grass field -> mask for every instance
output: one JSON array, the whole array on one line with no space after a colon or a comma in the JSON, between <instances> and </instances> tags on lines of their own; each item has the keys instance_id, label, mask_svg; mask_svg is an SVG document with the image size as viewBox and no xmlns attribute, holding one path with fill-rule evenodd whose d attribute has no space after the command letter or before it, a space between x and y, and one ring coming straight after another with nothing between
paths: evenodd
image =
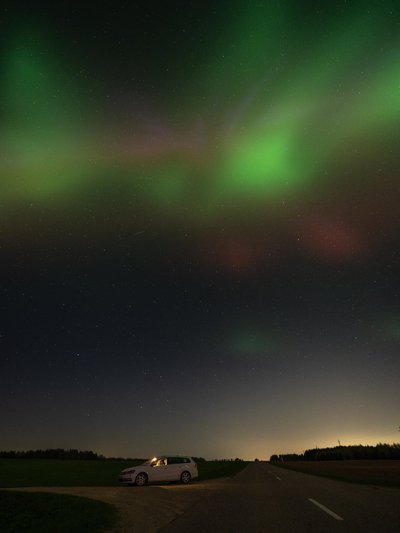
<instances>
[{"instance_id":1,"label":"grass field","mask_svg":"<svg viewBox=\"0 0 400 533\"><path fill-rule=\"evenodd\" d=\"M0 459L0 487L48 486L107 486L118 485L118 475L122 469L139 464L139 462L129 461L99 461L75 460L30 459Z\"/></svg>"},{"instance_id":2,"label":"grass field","mask_svg":"<svg viewBox=\"0 0 400 533\"><path fill-rule=\"evenodd\" d=\"M42 493L0 491L0 533L73 533L100 533L110 527L117 520L117 511L113 506L102 502L74 496ZM37 486L41 487L60 486L118 486L118 475L122 469L143 462L141 461L95 461L73 460L23 459L0 459L0 486L4 488ZM212 461L198 463L199 480L233 476L245 467L247 463L237 462Z\"/></svg>"},{"instance_id":3,"label":"grass field","mask_svg":"<svg viewBox=\"0 0 400 533\"><path fill-rule=\"evenodd\" d=\"M231 477L238 473L246 466L247 466L248 462L239 462L231 461L227 462L221 461L207 461L205 462L199 462L198 464L199 480L213 479L223 477Z\"/></svg>"},{"instance_id":4,"label":"grass field","mask_svg":"<svg viewBox=\"0 0 400 533\"><path fill-rule=\"evenodd\" d=\"M72 533L99 533L109 528L117 520L117 512L114 506L99 501L73 496L42 493L31 493L0 491L0 532L5 533Z\"/></svg>"},{"instance_id":5,"label":"grass field","mask_svg":"<svg viewBox=\"0 0 400 533\"><path fill-rule=\"evenodd\" d=\"M140 461L96 461L74 460L28 459L0 459L0 487L57 486L115 486L119 484L117 478L122 469L142 463ZM248 464L243 462L206 461L208 462L198 462L199 480L233 476Z\"/></svg>"},{"instance_id":6,"label":"grass field","mask_svg":"<svg viewBox=\"0 0 400 533\"><path fill-rule=\"evenodd\" d=\"M306 473L332 478L337 480L386 486L400 487L400 460L344 460L342 461L318 461L300 462L294 461L290 462L273 462L274 465Z\"/></svg>"}]
</instances>

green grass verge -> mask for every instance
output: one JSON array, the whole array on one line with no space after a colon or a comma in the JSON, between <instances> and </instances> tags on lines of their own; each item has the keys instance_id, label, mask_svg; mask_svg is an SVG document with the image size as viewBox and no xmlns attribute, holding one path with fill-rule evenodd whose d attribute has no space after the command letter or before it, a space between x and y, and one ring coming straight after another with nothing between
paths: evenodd
<instances>
[{"instance_id":1,"label":"green grass verge","mask_svg":"<svg viewBox=\"0 0 400 533\"><path fill-rule=\"evenodd\" d=\"M217 478L226 477L231 477L235 475L247 466L248 462L222 461L207 461L197 463L199 475L199 480L213 479Z\"/></svg>"},{"instance_id":2,"label":"green grass verge","mask_svg":"<svg viewBox=\"0 0 400 533\"><path fill-rule=\"evenodd\" d=\"M0 487L56 486L118 486L118 474L125 468L139 464L141 462L129 461L103 461L36 459L0 459Z\"/></svg>"},{"instance_id":3,"label":"green grass verge","mask_svg":"<svg viewBox=\"0 0 400 533\"><path fill-rule=\"evenodd\" d=\"M107 461L32 459L0 459L0 487L4 488L37 486L41 487L52 486L118 486L118 475L125 468L138 465L142 461ZM247 462L207 461L198 463L199 480L202 480L233 476L246 466Z\"/></svg>"},{"instance_id":4,"label":"green grass verge","mask_svg":"<svg viewBox=\"0 0 400 533\"><path fill-rule=\"evenodd\" d=\"M400 487L400 461L382 460L350 460L346 461L310 461L309 463L301 462L271 462L272 465L277 466L284 469L297 471L303 473L332 479L337 481L341 481L353 483L395 487Z\"/></svg>"},{"instance_id":5,"label":"green grass verge","mask_svg":"<svg viewBox=\"0 0 400 533\"><path fill-rule=\"evenodd\" d=\"M44 493L32 493L8 491L0 491L0 532L5 533L99 533L111 527L117 520L117 511L114 506L102 502L70 495L63 495Z\"/></svg>"}]
</instances>

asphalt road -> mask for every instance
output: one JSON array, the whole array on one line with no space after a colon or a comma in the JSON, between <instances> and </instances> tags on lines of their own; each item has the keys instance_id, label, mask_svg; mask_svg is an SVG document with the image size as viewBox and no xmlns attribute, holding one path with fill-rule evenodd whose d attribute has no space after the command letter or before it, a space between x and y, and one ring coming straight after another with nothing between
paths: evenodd
<instances>
[{"instance_id":1,"label":"asphalt road","mask_svg":"<svg viewBox=\"0 0 400 533\"><path fill-rule=\"evenodd\" d=\"M246 468L231 480L199 501L160 531L164 533L182 532L187 533L217 533L221 532L234 533L259 532L278 533L321 533L340 532L375 533L400 533L400 490L340 482L274 467L266 463L250 463Z\"/></svg>"}]
</instances>

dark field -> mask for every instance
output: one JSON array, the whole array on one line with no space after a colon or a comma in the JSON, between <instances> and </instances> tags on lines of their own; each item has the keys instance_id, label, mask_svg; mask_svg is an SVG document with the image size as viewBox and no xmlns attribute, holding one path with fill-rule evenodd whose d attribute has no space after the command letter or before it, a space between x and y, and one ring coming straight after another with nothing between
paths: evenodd
<instances>
[{"instance_id":1,"label":"dark field","mask_svg":"<svg viewBox=\"0 0 400 533\"><path fill-rule=\"evenodd\" d=\"M118 476L121 470L141 463L143 461L98 461L76 460L28 459L0 459L0 487L57 486L118 486ZM207 461L198 463L199 480L212 479L222 477L228 477L234 475L246 466L246 462Z\"/></svg>"},{"instance_id":2,"label":"dark field","mask_svg":"<svg viewBox=\"0 0 400 533\"><path fill-rule=\"evenodd\" d=\"M344 481L389 486L400 487L400 460L344 460L342 461L317 461L303 462L299 461L277 462L272 463L277 466L315 475L322 476Z\"/></svg>"},{"instance_id":3,"label":"dark field","mask_svg":"<svg viewBox=\"0 0 400 533\"><path fill-rule=\"evenodd\" d=\"M208 461L197 463L199 475L199 480L213 479L218 478L225 477L229 477L233 476L242 470L246 465L247 467L248 462L239 462L231 461L227 462L223 461Z\"/></svg>"},{"instance_id":4,"label":"dark field","mask_svg":"<svg viewBox=\"0 0 400 533\"><path fill-rule=\"evenodd\" d=\"M99 461L75 460L30 459L0 459L0 487L48 486L103 486L118 485L117 481L119 472L123 469L129 466L133 466L140 463L133 461Z\"/></svg>"},{"instance_id":5,"label":"dark field","mask_svg":"<svg viewBox=\"0 0 400 533\"><path fill-rule=\"evenodd\" d=\"M117 520L117 512L114 506L98 501L74 496L43 493L31 493L0 491L0 532L5 533L17 533L21 532L28 533L99 533L109 528Z\"/></svg>"},{"instance_id":6,"label":"dark field","mask_svg":"<svg viewBox=\"0 0 400 533\"><path fill-rule=\"evenodd\" d=\"M117 512L114 506L102 502L75 496L40 493L16 492L0 491L0 533L55 533L98 533L109 528L117 520ZM105 461L26 459L0 459L0 486L9 488L34 486L45 487L61 487L116 486L119 472L126 467L139 464L143 461ZM199 480L233 476L245 467L248 463L242 462L211 461L198 463Z\"/></svg>"}]
</instances>

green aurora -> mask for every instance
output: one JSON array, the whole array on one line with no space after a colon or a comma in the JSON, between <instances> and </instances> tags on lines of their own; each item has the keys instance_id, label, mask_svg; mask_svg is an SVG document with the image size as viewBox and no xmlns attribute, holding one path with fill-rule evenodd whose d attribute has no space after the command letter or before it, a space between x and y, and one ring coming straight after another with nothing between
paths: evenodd
<instances>
[{"instance_id":1,"label":"green aurora","mask_svg":"<svg viewBox=\"0 0 400 533\"><path fill-rule=\"evenodd\" d=\"M143 112L132 121L128 136L115 119L108 125L109 111L89 97L93 80L83 80L73 74L73 58L57 52L57 43L53 43L37 28L14 32L4 56L2 99L3 103L1 180L0 191L4 207L12 208L20 203L37 202L45 208L48 203L72 210L77 198L96 188L99 177L107 175L125 197L130 195L151 208L186 217L215 216L222 205L247 208L249 202L258 208L311 192L326 179L339 181L351 171L353 180L363 179L365 157L374 145L374 163L385 159L390 172L394 169L400 107L400 70L397 58L400 49L399 34L388 30L391 8L371 2L369 7L349 8L326 20L310 34L309 28L296 24L297 11L293 3L264 3L250 3L248 8L236 6L227 20L225 32L207 49L214 48L208 59L199 60L186 75L196 80L197 88L183 83L182 102L186 102L184 112L175 104L178 129L164 128L160 117L160 132L146 135ZM195 135L198 116L205 125L201 133Z\"/></svg>"}]
</instances>

